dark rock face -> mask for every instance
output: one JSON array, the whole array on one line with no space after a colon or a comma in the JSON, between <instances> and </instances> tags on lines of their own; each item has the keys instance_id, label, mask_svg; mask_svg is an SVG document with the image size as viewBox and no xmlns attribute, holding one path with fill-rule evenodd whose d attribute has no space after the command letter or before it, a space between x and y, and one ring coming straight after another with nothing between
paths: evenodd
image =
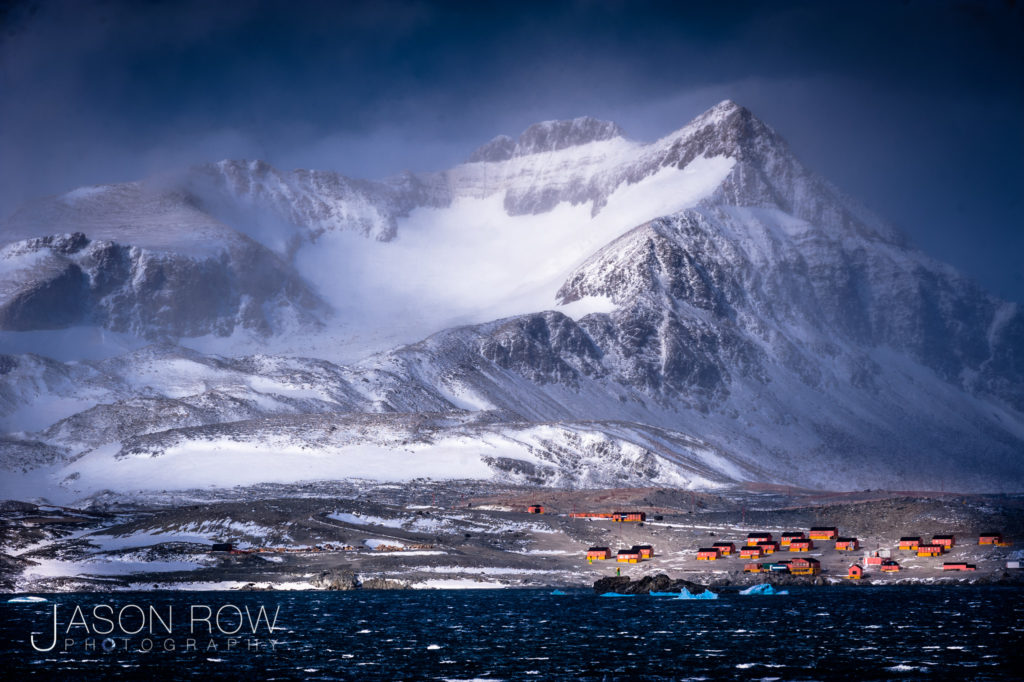
<instances>
[{"instance_id":1,"label":"dark rock face","mask_svg":"<svg viewBox=\"0 0 1024 682\"><path fill-rule=\"evenodd\" d=\"M500 135L475 150L469 157L468 162L472 163L481 162L498 162L507 160L512 158L514 154L516 145L515 141L511 138L505 135Z\"/></svg>"},{"instance_id":2,"label":"dark rock face","mask_svg":"<svg viewBox=\"0 0 1024 682\"><path fill-rule=\"evenodd\" d=\"M41 329L58 329L90 323L116 331L132 332L147 338L189 337L207 334L230 335L237 326L269 335L287 316L307 325L317 325L318 315L326 313L326 306L284 262L256 243L241 236L214 253L192 256L178 253L147 250L108 241L90 241L82 232L23 241L5 247L4 252L40 255L42 265L23 275L0 303L0 330L23 331Z\"/></svg>"},{"instance_id":3,"label":"dark rock face","mask_svg":"<svg viewBox=\"0 0 1024 682\"><path fill-rule=\"evenodd\" d=\"M519 137L514 151L517 156L553 151L623 136L623 132L617 124L609 121L603 121L590 117L582 117L570 120L548 121L535 124L526 129Z\"/></svg>"},{"instance_id":4,"label":"dark rock face","mask_svg":"<svg viewBox=\"0 0 1024 682\"><path fill-rule=\"evenodd\" d=\"M496 137L473 152L469 158L468 162L498 162L521 156L561 150L567 148L624 136L622 129L613 122L600 120L590 117L581 117L577 119L540 122L529 127L514 142L510 137L503 135Z\"/></svg>"},{"instance_id":5,"label":"dark rock face","mask_svg":"<svg viewBox=\"0 0 1024 682\"><path fill-rule=\"evenodd\" d=\"M645 576L636 581L632 581L628 576L618 576L601 578L594 583L594 592L599 595L610 592L621 594L648 594L652 592L673 592L680 593L684 588L692 594L702 594L707 588L703 585L682 579L671 579L667 574L659 574L655 576Z\"/></svg>"},{"instance_id":6,"label":"dark rock face","mask_svg":"<svg viewBox=\"0 0 1024 682\"><path fill-rule=\"evenodd\" d=\"M483 341L480 349L481 355L504 369L513 370L538 383L555 382L574 384L580 374L600 374L600 352L590 337L572 320L561 313L545 312L513 319L500 326Z\"/></svg>"}]
</instances>

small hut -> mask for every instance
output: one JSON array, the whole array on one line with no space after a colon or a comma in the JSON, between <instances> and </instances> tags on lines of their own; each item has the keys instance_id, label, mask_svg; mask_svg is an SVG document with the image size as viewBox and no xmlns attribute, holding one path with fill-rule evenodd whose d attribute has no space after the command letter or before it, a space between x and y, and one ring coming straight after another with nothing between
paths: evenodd
<instances>
[{"instance_id":1,"label":"small hut","mask_svg":"<svg viewBox=\"0 0 1024 682\"><path fill-rule=\"evenodd\" d=\"M814 548L813 540L808 539L793 539L789 544L789 552L802 552L809 551Z\"/></svg>"},{"instance_id":2,"label":"small hut","mask_svg":"<svg viewBox=\"0 0 1024 682\"><path fill-rule=\"evenodd\" d=\"M847 577L851 579L860 579L864 576L864 571L862 567L857 564L853 564L849 569Z\"/></svg>"},{"instance_id":3,"label":"small hut","mask_svg":"<svg viewBox=\"0 0 1024 682\"><path fill-rule=\"evenodd\" d=\"M544 514L544 506L539 504L535 504L529 506L527 510L529 514Z\"/></svg>"},{"instance_id":4,"label":"small hut","mask_svg":"<svg viewBox=\"0 0 1024 682\"><path fill-rule=\"evenodd\" d=\"M930 544L935 545L940 545L947 549L951 549L955 544L955 535L934 535Z\"/></svg>"},{"instance_id":5,"label":"small hut","mask_svg":"<svg viewBox=\"0 0 1024 682\"><path fill-rule=\"evenodd\" d=\"M611 558L611 550L607 547L590 547L587 552L586 557L588 561L599 560L606 560Z\"/></svg>"},{"instance_id":6,"label":"small hut","mask_svg":"<svg viewBox=\"0 0 1024 682\"><path fill-rule=\"evenodd\" d=\"M697 557L698 560L717 560L720 555L718 548L713 547L711 548L701 548L698 550Z\"/></svg>"},{"instance_id":7,"label":"small hut","mask_svg":"<svg viewBox=\"0 0 1024 682\"><path fill-rule=\"evenodd\" d=\"M641 559L639 552L636 552L631 549L628 550L624 549L617 552L617 561L621 563L639 563Z\"/></svg>"},{"instance_id":8,"label":"small hut","mask_svg":"<svg viewBox=\"0 0 1024 682\"><path fill-rule=\"evenodd\" d=\"M746 546L755 546L762 542L771 542L773 539L772 533L762 532L749 533L746 540Z\"/></svg>"},{"instance_id":9,"label":"small hut","mask_svg":"<svg viewBox=\"0 0 1024 682\"><path fill-rule=\"evenodd\" d=\"M735 544L731 542L717 542L713 543L713 547L719 549L721 555L726 556L733 554L736 551Z\"/></svg>"}]
</instances>

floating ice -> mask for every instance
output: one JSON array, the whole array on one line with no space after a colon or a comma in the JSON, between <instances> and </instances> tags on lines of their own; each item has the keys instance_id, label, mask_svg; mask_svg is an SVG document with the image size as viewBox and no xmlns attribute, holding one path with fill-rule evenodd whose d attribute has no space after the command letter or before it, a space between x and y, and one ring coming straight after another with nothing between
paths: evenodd
<instances>
[{"instance_id":1,"label":"floating ice","mask_svg":"<svg viewBox=\"0 0 1024 682\"><path fill-rule=\"evenodd\" d=\"M7 603L40 603L49 601L45 598L36 596L21 596L17 597L14 597L8 600Z\"/></svg>"},{"instance_id":2,"label":"floating ice","mask_svg":"<svg viewBox=\"0 0 1024 682\"><path fill-rule=\"evenodd\" d=\"M741 595L767 596L780 595L788 595L788 590L776 591L772 585L766 583L764 584L755 585L740 591Z\"/></svg>"},{"instance_id":3,"label":"floating ice","mask_svg":"<svg viewBox=\"0 0 1024 682\"><path fill-rule=\"evenodd\" d=\"M684 587L679 594L677 598L679 599L696 600L711 600L718 599L718 594L712 592L706 589L702 592L698 594L691 593Z\"/></svg>"}]
</instances>

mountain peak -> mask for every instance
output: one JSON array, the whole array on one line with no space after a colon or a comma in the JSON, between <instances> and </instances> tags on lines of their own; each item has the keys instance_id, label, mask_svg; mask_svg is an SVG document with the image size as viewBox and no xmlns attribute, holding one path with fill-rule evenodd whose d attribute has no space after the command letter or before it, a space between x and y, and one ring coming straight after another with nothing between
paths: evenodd
<instances>
[{"instance_id":1,"label":"mountain peak","mask_svg":"<svg viewBox=\"0 0 1024 682\"><path fill-rule=\"evenodd\" d=\"M623 130L614 122L601 120L587 116L572 119L543 121L530 126L514 141L506 135L501 135L475 150L468 160L470 162L495 161L504 161L512 158L554 151L624 136Z\"/></svg>"}]
</instances>

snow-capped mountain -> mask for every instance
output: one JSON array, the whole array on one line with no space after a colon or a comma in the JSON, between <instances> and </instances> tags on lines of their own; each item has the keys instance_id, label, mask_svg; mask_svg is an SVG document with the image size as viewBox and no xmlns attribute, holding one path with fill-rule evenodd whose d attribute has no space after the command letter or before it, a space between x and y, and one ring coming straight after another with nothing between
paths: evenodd
<instances>
[{"instance_id":1,"label":"snow-capped mountain","mask_svg":"<svg viewBox=\"0 0 1024 682\"><path fill-rule=\"evenodd\" d=\"M864 487L1020 490L1024 481L1024 318L1016 304L999 301L952 269L909 247L899 233L800 164L779 136L747 110L727 100L663 139L646 145L627 140L615 124L585 118L536 124L518 138L496 137L452 170L370 182L314 171L281 172L261 162L222 162L194 168L179 178L78 191L29 206L6 223L0 318L6 329L34 330L89 323L161 338L225 337L217 356L173 346L150 347L103 361L63 363L25 355L4 357L3 403L8 466L75 496L113 487L192 487L317 478L483 478L562 485L657 484L706 487L743 479L847 489ZM113 248L202 262L261 282L216 287L218 296L197 311L199 276L118 279L96 265L98 254ZM256 330L263 355L237 344L237 328ZM268 355L265 350L315 348L322 360Z\"/></svg>"}]
</instances>

